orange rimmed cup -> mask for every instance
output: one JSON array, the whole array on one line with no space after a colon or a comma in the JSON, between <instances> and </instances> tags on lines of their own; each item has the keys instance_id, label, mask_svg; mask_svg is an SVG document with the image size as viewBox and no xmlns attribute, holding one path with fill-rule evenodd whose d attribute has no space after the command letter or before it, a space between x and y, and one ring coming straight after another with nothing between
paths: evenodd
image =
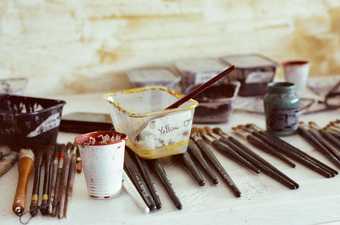
<instances>
[{"instance_id":1,"label":"orange rimmed cup","mask_svg":"<svg viewBox=\"0 0 340 225\"><path fill-rule=\"evenodd\" d=\"M91 197L98 199L110 199L121 191L122 184L123 167L124 161L125 143L127 139L127 135L113 131L97 131L80 135L75 138L75 142L79 147L88 192Z\"/></svg>"}]
</instances>

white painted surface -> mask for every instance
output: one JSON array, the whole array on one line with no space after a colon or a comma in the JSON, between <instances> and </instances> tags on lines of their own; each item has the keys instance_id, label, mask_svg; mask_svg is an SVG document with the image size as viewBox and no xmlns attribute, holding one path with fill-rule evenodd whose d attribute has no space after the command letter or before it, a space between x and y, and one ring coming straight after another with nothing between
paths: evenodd
<instances>
[{"instance_id":1,"label":"white painted surface","mask_svg":"<svg viewBox=\"0 0 340 225\"><path fill-rule=\"evenodd\" d=\"M300 189L292 191L263 175L255 175L245 170L216 152L216 154L239 187L242 192L242 198L235 199L223 183L213 186L208 183L205 187L198 187L190 177L180 168L169 162L166 169L176 191L183 204L184 209L180 211L176 210L161 186L157 185L164 208L159 212L145 215L124 191L115 199L104 201L90 199L87 194L84 174L77 175L75 185L74 194L69 206L67 219L61 220L39 216L33 219L29 224L36 225L70 224L93 225L97 224L104 225L118 225L143 224L150 225L167 224L186 225L207 224L216 225L220 224L241 225L309 225L321 224L332 225L339 224L340 218L340 176L330 179L324 178L298 164L297 168L293 169L270 157L259 152L263 156L268 159L281 170L299 183ZM11 208L17 177L17 170L13 169L0 179L0 220L2 225L18 224L18 218L12 213ZM68 103L65 107L65 113L76 111L109 112L109 106L101 95L85 95L81 96L67 96L63 97ZM253 122L264 128L264 121L262 116L240 113L234 113L229 124L221 126L227 131L232 125L249 122ZM301 117L305 121L314 120L321 125L340 117L339 111ZM324 162L330 164L299 137L289 137L288 140ZM60 133L59 141L72 141L75 135Z\"/></svg>"}]
</instances>

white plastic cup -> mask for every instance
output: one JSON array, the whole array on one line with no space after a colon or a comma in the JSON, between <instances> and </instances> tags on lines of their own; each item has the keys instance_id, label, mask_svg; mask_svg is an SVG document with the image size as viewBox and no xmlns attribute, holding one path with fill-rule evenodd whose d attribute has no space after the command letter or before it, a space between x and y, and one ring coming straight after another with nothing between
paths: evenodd
<instances>
[{"instance_id":1,"label":"white plastic cup","mask_svg":"<svg viewBox=\"0 0 340 225\"><path fill-rule=\"evenodd\" d=\"M109 199L118 194L122 187L123 165L124 161L125 143L127 139L127 135L112 131L97 131L78 136L75 139L76 144L79 145L80 153L88 192L91 197L98 199ZM104 141L105 137L107 141Z\"/></svg>"},{"instance_id":2,"label":"white plastic cup","mask_svg":"<svg viewBox=\"0 0 340 225\"><path fill-rule=\"evenodd\" d=\"M304 91L306 86L309 75L309 62L304 60L294 60L290 61L287 61L283 63L284 77L286 82L292 83L294 84L299 95L303 94Z\"/></svg>"}]
</instances>

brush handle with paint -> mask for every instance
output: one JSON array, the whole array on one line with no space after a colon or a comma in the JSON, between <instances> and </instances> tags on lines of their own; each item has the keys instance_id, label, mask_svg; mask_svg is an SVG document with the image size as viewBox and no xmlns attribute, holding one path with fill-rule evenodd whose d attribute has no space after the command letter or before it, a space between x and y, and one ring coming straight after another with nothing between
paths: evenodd
<instances>
[{"instance_id":1,"label":"brush handle with paint","mask_svg":"<svg viewBox=\"0 0 340 225\"><path fill-rule=\"evenodd\" d=\"M12 209L15 214L19 216L23 215L25 209L25 205L27 192L27 186L33 167L34 155L32 151L32 150L27 149L23 149L20 151L18 167L19 174L16 192L13 204Z\"/></svg>"}]
</instances>

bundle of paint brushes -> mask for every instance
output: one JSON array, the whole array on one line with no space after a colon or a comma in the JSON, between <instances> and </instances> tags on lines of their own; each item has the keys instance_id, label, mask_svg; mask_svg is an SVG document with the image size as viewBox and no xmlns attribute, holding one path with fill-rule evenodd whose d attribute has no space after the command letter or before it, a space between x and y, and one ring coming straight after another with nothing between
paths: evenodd
<instances>
[{"instance_id":1,"label":"bundle of paint brushes","mask_svg":"<svg viewBox=\"0 0 340 225\"><path fill-rule=\"evenodd\" d=\"M67 145L63 144L52 146L44 151L37 152L35 155L34 168L34 177L30 209L30 213L32 217L36 216L40 210L41 214L59 218L59 219L67 217L67 206L73 191L73 185L75 177L77 155L76 154L77 148L73 144L69 143Z\"/></svg>"},{"instance_id":2,"label":"bundle of paint brushes","mask_svg":"<svg viewBox=\"0 0 340 225\"><path fill-rule=\"evenodd\" d=\"M255 149L270 155L278 159L291 168L295 168L298 163L326 178L330 178L335 176L339 173L334 169L298 148L260 128L253 124L235 126L232 132L246 141L254 148L250 148L246 145L230 134L225 133L221 128L193 128L191 134L187 153L174 156L171 158L181 164L190 177L200 186L204 186L207 180L215 186L219 183L218 175L235 197L241 197L241 192L233 180L214 154L217 151L240 166L257 175L262 174L269 177L292 190L299 188L299 184L285 174L272 164L256 153ZM182 205L171 184L161 160L145 160L137 156L131 150L127 150L125 157L124 168L143 200L146 208L152 211L161 208L161 202L151 177L151 171L158 177L176 208L181 209ZM311 141L311 144L318 143L318 149L324 154L327 152L332 155L332 162L339 157L340 150L339 146L340 128L340 121L336 121L331 123L323 129L316 128L314 123L310 123L308 130L301 124L299 129L299 133L306 137L305 133L313 133L314 138L316 130L319 133L318 138L319 142ZM323 137L322 146L321 150L320 137Z\"/></svg>"},{"instance_id":3,"label":"bundle of paint brushes","mask_svg":"<svg viewBox=\"0 0 340 225\"><path fill-rule=\"evenodd\" d=\"M317 159L309 155L298 148L292 145L280 138L269 133L270 132L265 131L253 124L248 124L244 125L240 125L233 128L233 131L239 136L246 140L249 144L266 153L271 155L294 169L296 167L295 162L299 163L317 173L324 177L329 178L336 176L338 172L329 166L323 163Z\"/></svg>"},{"instance_id":4,"label":"bundle of paint brushes","mask_svg":"<svg viewBox=\"0 0 340 225\"><path fill-rule=\"evenodd\" d=\"M324 128L320 128L315 122L309 122L308 125L302 122L299 125L298 133L320 153L326 158L335 166L340 169L340 120L335 121L331 122L326 126Z\"/></svg>"}]
</instances>

